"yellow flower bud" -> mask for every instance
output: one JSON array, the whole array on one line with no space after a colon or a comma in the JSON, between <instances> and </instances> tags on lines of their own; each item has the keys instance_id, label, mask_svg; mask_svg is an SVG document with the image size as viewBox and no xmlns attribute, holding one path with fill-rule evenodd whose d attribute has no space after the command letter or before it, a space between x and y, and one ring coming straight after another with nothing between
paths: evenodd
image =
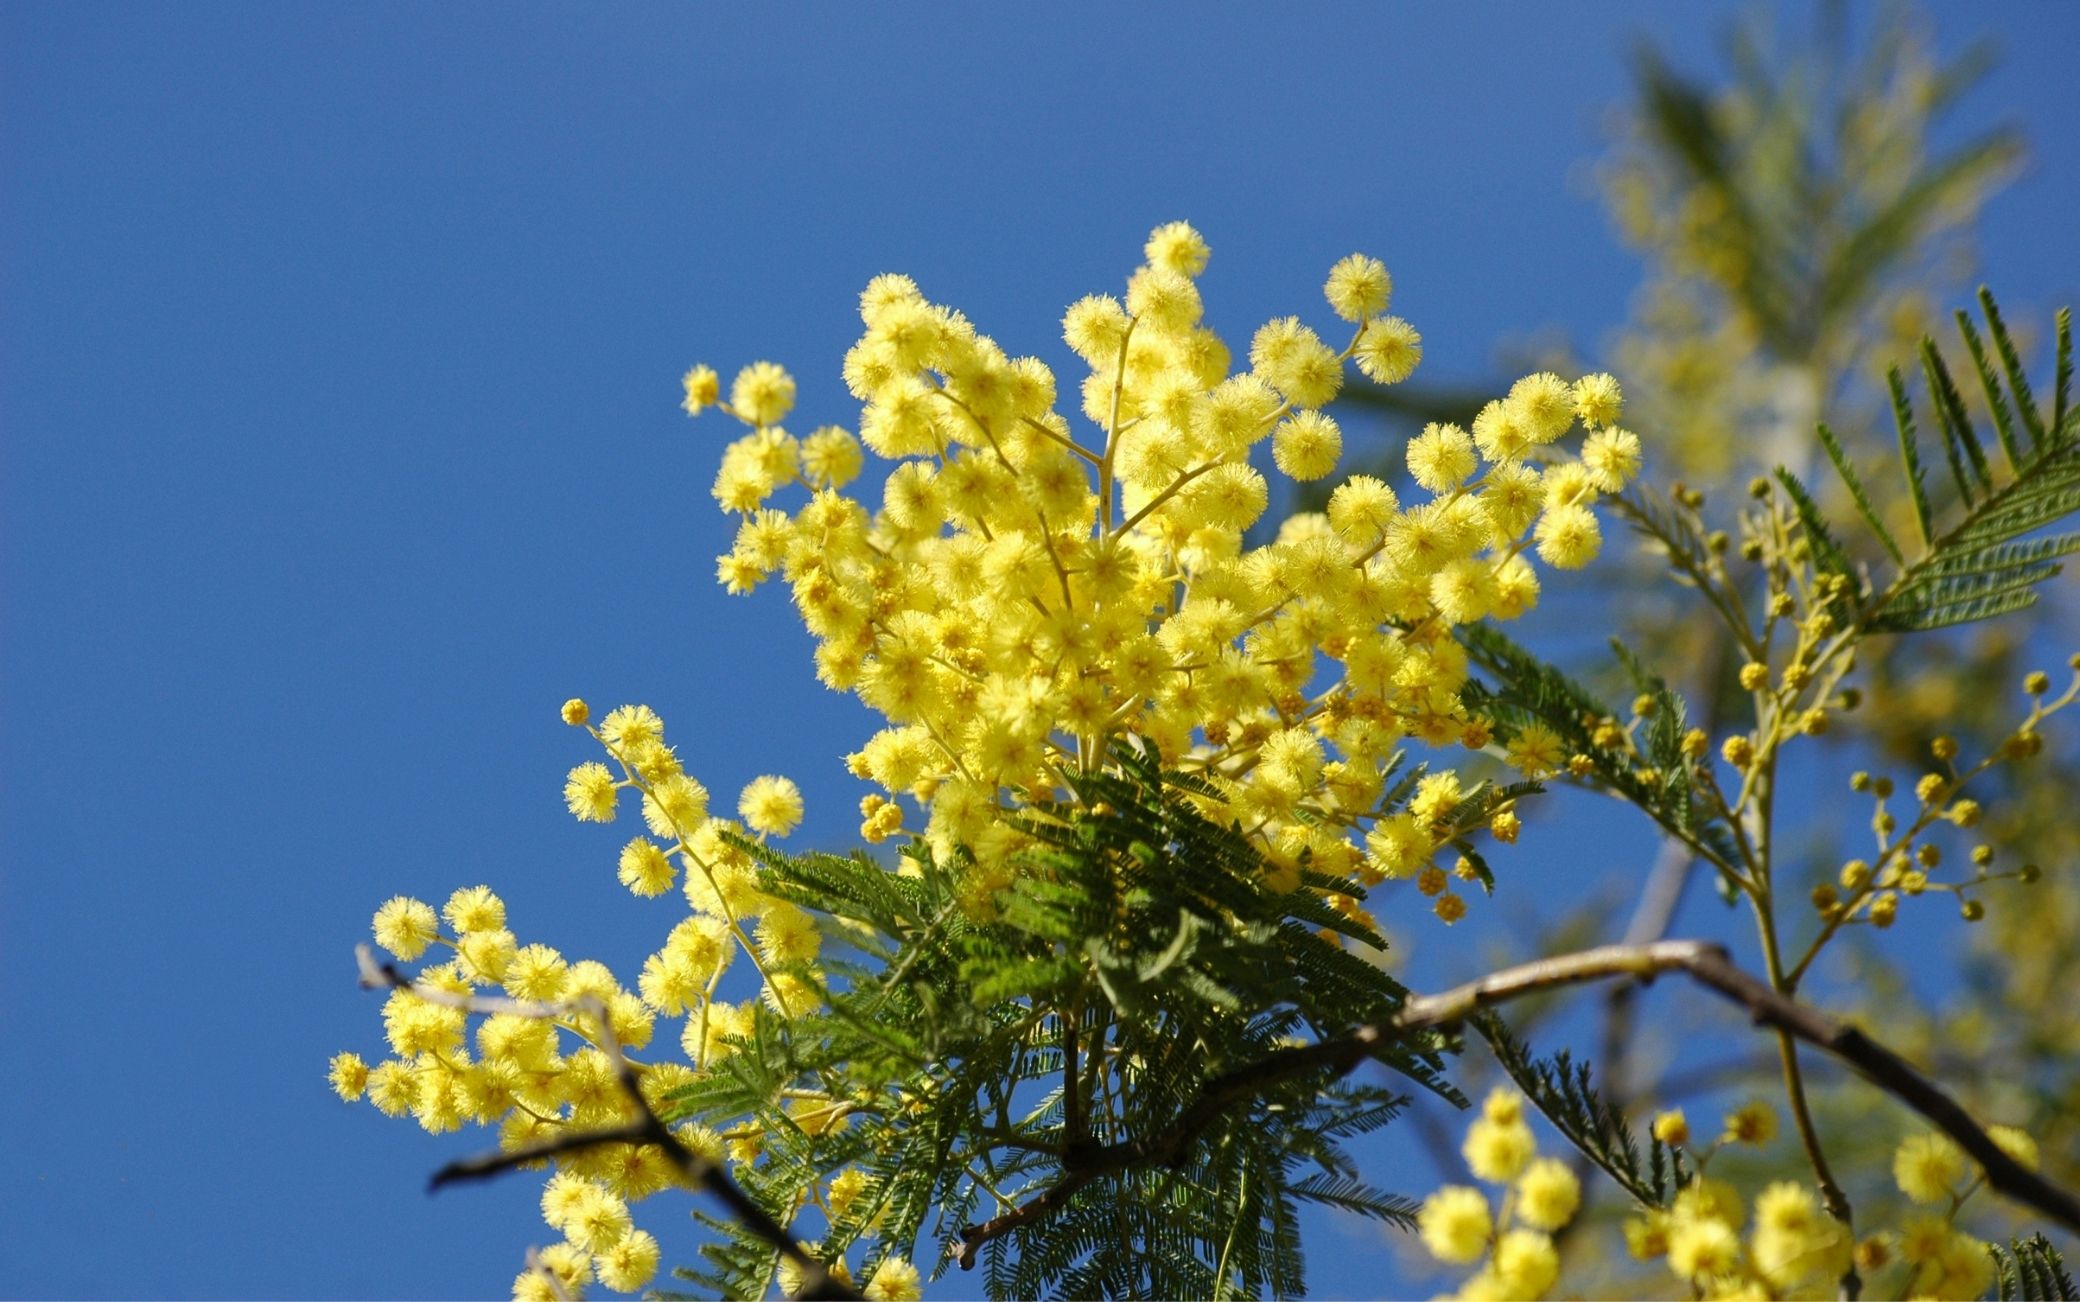
<instances>
[{"instance_id":1,"label":"yellow flower bud","mask_svg":"<svg viewBox=\"0 0 2080 1302\"><path fill-rule=\"evenodd\" d=\"M1757 1145L1768 1144L1777 1134L1777 1117L1773 1107L1760 1100L1751 1100L1726 1116L1722 1141Z\"/></svg>"},{"instance_id":2,"label":"yellow flower bud","mask_svg":"<svg viewBox=\"0 0 2080 1302\"><path fill-rule=\"evenodd\" d=\"M1867 1275L1882 1269L1891 1263L1893 1253L1889 1241L1883 1233L1869 1237L1857 1244L1855 1251L1855 1261L1860 1270Z\"/></svg>"},{"instance_id":3,"label":"yellow flower bud","mask_svg":"<svg viewBox=\"0 0 2080 1302\"><path fill-rule=\"evenodd\" d=\"M717 403L720 396L720 377L712 368L705 365L697 365L689 370L683 378L684 396L682 407L690 415L697 415L704 409Z\"/></svg>"},{"instance_id":4,"label":"yellow flower bud","mask_svg":"<svg viewBox=\"0 0 2080 1302\"><path fill-rule=\"evenodd\" d=\"M566 701L561 708L561 717L566 724L572 726L582 726L589 720L589 708L586 702L576 697Z\"/></svg>"},{"instance_id":5,"label":"yellow flower bud","mask_svg":"<svg viewBox=\"0 0 2080 1302\"><path fill-rule=\"evenodd\" d=\"M1672 1109L1657 1114L1652 1123L1652 1134L1655 1139L1673 1147L1681 1147L1689 1142L1690 1132L1684 1112L1680 1109Z\"/></svg>"},{"instance_id":6,"label":"yellow flower bud","mask_svg":"<svg viewBox=\"0 0 2080 1302\"><path fill-rule=\"evenodd\" d=\"M1890 927L1896 919L1898 907L1898 895L1886 891L1875 897L1870 903L1869 914L1872 924L1881 929Z\"/></svg>"}]
</instances>

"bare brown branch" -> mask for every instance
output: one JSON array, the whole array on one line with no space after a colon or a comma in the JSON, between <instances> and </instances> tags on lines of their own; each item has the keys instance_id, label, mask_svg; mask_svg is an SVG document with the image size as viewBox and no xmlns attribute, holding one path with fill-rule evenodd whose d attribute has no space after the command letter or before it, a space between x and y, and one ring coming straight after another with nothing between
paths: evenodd
<instances>
[{"instance_id":1,"label":"bare brown branch","mask_svg":"<svg viewBox=\"0 0 2080 1302\"><path fill-rule=\"evenodd\" d=\"M1662 973L1679 971L1746 1010L1756 1025L1777 1028L1832 1055L1944 1131L1981 1165L1991 1188L2072 1229L2080 1230L2080 1199L2010 1158L1952 1098L1903 1059L1858 1030L1778 992L1733 964L1723 947L1706 942L1681 940L1599 947L1504 969L1438 994L1411 997L1394 1019L1311 1045L1284 1050L1213 1079L1173 1124L1156 1135L1068 1154L1065 1176L1041 1195L989 1221L964 1229L953 1252L964 1269L971 1268L981 1244L1054 1213L1079 1189L1108 1172L1132 1166L1179 1161L1193 1140L1235 1103L1255 1096L1274 1083L1323 1071L1339 1077L1415 1031L1455 1026L1477 1011L1537 992L1620 977L1645 982Z\"/></svg>"}]
</instances>

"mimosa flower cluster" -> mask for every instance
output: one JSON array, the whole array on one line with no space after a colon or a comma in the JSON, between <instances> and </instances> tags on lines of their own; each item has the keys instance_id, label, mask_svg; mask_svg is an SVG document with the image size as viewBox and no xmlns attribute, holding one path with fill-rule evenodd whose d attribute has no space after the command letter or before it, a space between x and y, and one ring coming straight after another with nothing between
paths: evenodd
<instances>
[{"instance_id":1,"label":"mimosa flower cluster","mask_svg":"<svg viewBox=\"0 0 2080 1302\"><path fill-rule=\"evenodd\" d=\"M847 762L878 789L860 809L867 841L920 834L944 863L968 864L961 903L987 915L1027 841L1008 814L1065 792L1064 776L1105 766L1116 742L1136 738L1207 780L1263 851L1277 891L1298 889L1302 865L1365 885L1411 876L1447 922L1466 907L1432 859L1478 829L1514 841L1519 820L1444 768L1389 793L1388 766L1405 742L1486 750L1495 739L1460 703L1468 664L1453 627L1523 614L1540 596L1536 560L1559 570L1587 565L1602 544L1594 503L1637 473L1639 440L1618 426L1621 394L1610 376L1528 375L1465 428L1434 424L1406 447L1412 501L1372 475L1347 476L1321 512L1289 515L1265 542L1249 543L1273 496L1256 454L1296 481L1334 473L1343 435L1327 411L1351 365L1375 383L1399 383L1421 358L1418 332L1387 310L1392 282L1380 261L1355 254L1332 267L1323 292L1349 334L1339 350L1295 316L1259 328L1239 372L1227 344L1204 324L1199 284L1209 251L1181 222L1155 230L1122 298L1094 294L1068 307L1062 337L1085 365L1074 406L1089 435L1059 411L1056 373L1035 357L1015 357L903 276L878 276L860 298L865 335L844 359L844 380L863 404L856 427L788 433L796 381L768 361L746 366L728 387L706 366L685 376L685 410L719 407L748 428L725 452L713 495L740 523L718 576L736 594L781 575L813 636L820 680L858 696L888 720ZM434 957L384 1007L387 1059L334 1058L334 1089L438 1133L483 1124L507 1150L632 1119L610 1050L626 1050L652 1107L715 1068L753 1032L757 1007L788 1021L823 1011L822 931L808 911L765 893L746 843L789 835L805 815L797 784L774 774L752 780L727 818L680 760L654 710L626 704L597 719L575 699L561 713L604 752L568 771L563 798L577 820L609 824L631 809L643 824L620 848L613 871L636 897L684 896L685 908L634 980L516 935L489 887L459 889L442 907L398 896L375 913L376 942L406 963ZM546 1223L564 1237L515 1280L516 1297L644 1288L659 1267L658 1239L634 1225L629 1206L677 1182L656 1145L612 1144L557 1156L541 1202ZM858 1101L828 1082L787 1092L788 1116L811 1133L845 1125ZM735 1165L758 1162L761 1137L685 1121L674 1130L690 1150ZM918 1296L916 1269L889 1253L862 1286L886 1302ZM863 1176L848 1168L818 1186L812 1201L835 1218L862 1192ZM1534 776L1558 766L1537 728L1510 744L1510 760ZM875 506L848 494L870 451L892 463ZM757 971L757 997L732 1005L718 995L739 956ZM789 487L808 495L789 515L774 502ZM1588 430L1575 454L1560 449L1577 424Z\"/></svg>"},{"instance_id":2,"label":"mimosa flower cluster","mask_svg":"<svg viewBox=\"0 0 2080 1302\"><path fill-rule=\"evenodd\" d=\"M1537 1156L1535 1138L1524 1113L1522 1096L1507 1088L1498 1088L1487 1098L1479 1118L1470 1125L1463 1151L1470 1170L1479 1180L1502 1188L1500 1207L1491 1209L1487 1194L1471 1186L1445 1186L1425 1200L1416 1222L1424 1246L1441 1262L1456 1265L1480 1264L1480 1269L1463 1283L1456 1296L1467 1299L1539 1298L1552 1288L1559 1276L1560 1262L1552 1234L1571 1222L1582 1201L1579 1181L1564 1159Z\"/></svg>"},{"instance_id":3,"label":"mimosa flower cluster","mask_svg":"<svg viewBox=\"0 0 2080 1302\"><path fill-rule=\"evenodd\" d=\"M584 822L614 822L626 801L637 806L648 833L628 840L617 858L619 882L641 898L681 888L687 907L629 989L601 962L569 959L544 943L522 944L508 927L504 903L486 886L458 889L439 912L423 901L397 896L375 912L376 943L405 962L439 951L451 956L417 971L415 986L457 997L504 996L528 1007L483 1015L471 1036L468 1010L397 989L382 1014L391 1057L371 1067L356 1053L335 1056L330 1074L337 1093L440 1133L471 1123L494 1127L509 1151L569 1133L620 1126L636 1119L589 1008L604 1008L614 1042L633 1056L654 1046L660 1021L679 1021L676 1041L685 1061L636 1061L643 1095L654 1109L732 1052L752 1028L753 1007L717 998L722 977L741 952L759 973L761 1002L782 1018L802 1017L823 1008L819 929L809 913L760 891L753 864L736 841L787 835L802 820L802 796L792 782L772 775L754 779L738 798L739 821L710 815L707 789L682 770L657 713L640 704L617 708L595 726L584 701L564 705L564 722L591 733L613 766L590 760L570 770L563 793L570 812ZM564 1236L514 1281L515 1298L575 1297L593 1279L616 1291L636 1291L651 1281L660 1260L657 1238L634 1225L629 1206L678 1182L669 1158L656 1144L612 1144L560 1155L541 1200L545 1221ZM674 1129L687 1148L714 1161L756 1162L759 1137L685 1121ZM895 1302L919 1296L915 1267L894 1256L881 1262L865 1287L869 1297ZM790 1099L791 1116L804 1128L843 1125L849 1105L809 1089ZM860 1190L858 1171L833 1178L823 1205L834 1215Z\"/></svg>"},{"instance_id":4,"label":"mimosa flower cluster","mask_svg":"<svg viewBox=\"0 0 2080 1302\"><path fill-rule=\"evenodd\" d=\"M850 758L851 771L882 789L864 803L864 836L880 841L906 826L900 797L913 797L934 851L973 853L972 906L986 909L1023 837L1001 811L1061 790L1061 774L1101 766L1120 739L1152 742L1170 764L1208 776L1289 889L1301 865L1367 883L1422 875L1442 846L1471 830L1456 820L1467 791L1454 771L1431 773L1403 808L1384 802L1386 764L1405 740L1485 749L1491 736L1459 703L1468 668L1453 626L1522 615L1540 596L1536 559L1557 570L1587 565L1602 544L1594 503L1637 473L1640 441L1618 425L1622 395L1610 376L1527 375L1465 428L1435 423L1406 446L1412 500L1369 474L1345 477L1320 513L1294 513L1252 546L1274 491L1252 458L1265 443L1276 471L1295 481L1333 476L1344 436L1327 410L1352 366L1377 384L1403 381L1422 356L1418 331L1387 311L1392 279L1379 260L1353 254L1330 269L1323 294L1349 334L1339 349L1295 315L1269 320L1251 338L1244 368L1205 320L1200 286L1209 248L1193 228L1176 222L1153 232L1122 296L1089 295L1067 308L1061 336L1083 365L1063 413L1058 375L1038 357L1012 355L957 310L931 302L907 276L881 275L860 296L864 335L845 357L844 381L862 404L855 433L827 425L799 438L782 427L796 396L793 378L767 361L744 367L723 399L720 375L703 365L685 376L685 410L719 407L749 429L726 449L712 493L741 523L717 573L733 594L780 575L813 636L820 680L857 696L889 721ZM892 464L875 503L845 493L870 452ZM1465 906L1433 869L1437 913L1451 921ZM1574 455L1559 444L1578 424L1588 430ZM807 494L791 513L775 504L788 488Z\"/></svg>"},{"instance_id":5,"label":"mimosa flower cluster","mask_svg":"<svg viewBox=\"0 0 2080 1302\"><path fill-rule=\"evenodd\" d=\"M1733 1185L1707 1174L1715 1155L1729 1146L1768 1146L1778 1135L1777 1117L1768 1104L1753 1100L1728 1113L1716 1140L1696 1146L1683 1111L1663 1111L1652 1122L1655 1139L1686 1152L1696 1173L1667 1206L1630 1218L1622 1227L1627 1251L1638 1261L1661 1261L1691 1297L1767 1299L1834 1296L1838 1281L1854 1265L1872 1295L1968 1299L1980 1297L1993 1281L1993 1262L1986 1243L1957 1228L1958 1213L1984 1181L1966 1154L1946 1136L1932 1132L1911 1135L1898 1146L1893 1159L1893 1180L1911 1202L1942 1208L1856 1240L1826 1212L1811 1187L1792 1181L1774 1181L1755 1196L1751 1210ZM1567 1226L1579 1208L1581 1189L1567 1162L1538 1156L1520 1095L1504 1086L1494 1091L1468 1130L1463 1152L1472 1174L1502 1191L1497 1208L1474 1186L1445 1186L1428 1197L1416 1224L1425 1247L1442 1264L1481 1266L1453 1295L1462 1299L1536 1299L1554 1292L1561 1268L1550 1234ZM2033 1138L2018 1128L1993 1125L1988 1133L2009 1156L2034 1171L2040 1158ZM1893 1287L1873 1291L1880 1272Z\"/></svg>"},{"instance_id":6,"label":"mimosa flower cluster","mask_svg":"<svg viewBox=\"0 0 2080 1302\"><path fill-rule=\"evenodd\" d=\"M1984 1180L1968 1157L1948 1137L1931 1131L1907 1136L1894 1152L1893 1179L1912 1203L1941 1206L1941 1213L1916 1214L1897 1229L1877 1230L1853 1241L1845 1226L1828 1215L1811 1187L1790 1180L1771 1183L1753 1199L1752 1216L1734 1186L1705 1174L1716 1151L1730 1144L1768 1144L1776 1135L1774 1117L1764 1104L1752 1103L1728 1117L1718 1142L1690 1154L1700 1174L1677 1195L1670 1208L1631 1219L1625 1226L1626 1245L1635 1259L1663 1260L1671 1273L1705 1296L1801 1297L1833 1296L1839 1279L1855 1267L1869 1295L1954 1299L1979 1298L1994 1281L1990 1246L1957 1226L1959 1213ZM1987 1133L2009 1156L2034 1171L2040 1158L2033 1138L2016 1127L1994 1125ZM1654 1136L1676 1147L1689 1147L1690 1129L1682 1111L1669 1111L1654 1119Z\"/></svg>"}]
</instances>

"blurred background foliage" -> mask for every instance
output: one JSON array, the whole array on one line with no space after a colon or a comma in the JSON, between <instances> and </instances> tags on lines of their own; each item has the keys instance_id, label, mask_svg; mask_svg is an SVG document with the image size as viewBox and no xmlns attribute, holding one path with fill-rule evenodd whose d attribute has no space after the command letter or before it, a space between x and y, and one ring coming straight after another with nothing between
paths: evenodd
<instances>
[{"instance_id":1,"label":"blurred background foliage","mask_svg":"<svg viewBox=\"0 0 2080 1302\"><path fill-rule=\"evenodd\" d=\"M1612 339L1502 343L1492 382L1345 390L1346 421L1372 435L1352 468L1405 480L1400 449L1427 421L1467 423L1496 385L1527 371L1609 369L1621 378L1628 424L1650 448L1648 478L1660 491L1706 483L1732 497L1754 476L1781 465L1829 494L1826 514L1850 519L1854 506L1826 466L1815 428L1823 419L1859 467L1889 464L1895 457L1887 368L1915 384L1925 335L1962 355L1953 313L1971 302L1978 221L1985 204L2027 161L2022 134L2010 126L1971 127L1961 102L1997 56L1984 46L1941 58L1927 23L1902 4L1854 25L1844 5L1822 5L1810 31L1779 33L1759 9L1730 36L1721 68L1679 71L1649 44L1637 50L1629 99L1614 115L1609 153L1586 173L1644 272L1626 321ZM1865 1021L1957 1092L1977 1115L2023 1124L2038 1134L2050 1178L2080 1182L2080 755L2056 741L2032 764L1992 772L1980 832L2006 866L2038 863L2042 880L2016 889L1974 926L1950 926L1951 951L1933 958L1917 944L1860 928L1825 970L1822 1004ZM1905 778L1927 769L1932 739L1954 735L1966 754L1985 754L2013 731L2025 671L2058 664L2077 645L2072 575L2057 578L2036 607L1998 621L1915 639L1873 639L1864 645L1862 703L1812 766L1817 792L1802 823L1779 826L1779 845L1815 884L1870 847L1864 805L1846 803L1848 772L1863 767ZM1653 546L1621 547L1595 574L1602 587L1566 600L1620 636L1693 701L1714 738L1745 724L1746 698L1717 624L1671 582ZM1628 992L1602 1008L1601 1044L1576 1044L1591 1054L1609 1091L1640 1115L1735 1086L1768 1086L1758 1039L1745 1056L1654 1053L1634 1024ZM1828 1148L1848 1170L1885 1171L1899 1122L1856 1082L1815 1098ZM1643 881L1625 939L1652 939L1666 930L1693 871L1680 853L1664 853ZM1618 939L1604 901L1551 919L1537 953ZM1744 1187L1767 1178L1805 1179L1796 1148L1726 1155L1723 1169ZM2051 309L2028 286L1992 286L2010 303L2009 321L2033 353L2045 352ZM1606 689L1606 699L1630 699L1599 635L1573 667ZM1911 518L1898 475L1866 475L1880 515L1897 531ZM1858 1203L1859 1222L1898 1223L1897 1191L1869 1186ZM1606 1254L1617 1237L1611 1226L1569 1236L1573 1256ZM1432 1157L1454 1171L1457 1155L1443 1130L1429 1137ZM1575 1287L1598 1291L1591 1262L1575 1260L1565 1276ZM1738 500L1706 502L1706 518L1730 530ZM1643 1036L1667 1044L1696 1039L1670 1026ZM1518 1026L1540 1036L1537 1007L1520 1007ZM1873 560L1876 544L1860 529L1849 545ZM1985 396L1962 385L1975 419L1984 419ZM1602 1268L1652 1279L1633 1263L1605 1260Z\"/></svg>"}]
</instances>

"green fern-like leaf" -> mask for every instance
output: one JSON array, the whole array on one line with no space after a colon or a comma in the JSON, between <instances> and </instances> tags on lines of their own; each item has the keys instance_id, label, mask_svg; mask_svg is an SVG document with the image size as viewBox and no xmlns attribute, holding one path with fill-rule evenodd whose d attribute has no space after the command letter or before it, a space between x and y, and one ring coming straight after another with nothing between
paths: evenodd
<instances>
[{"instance_id":1,"label":"green fern-like leaf","mask_svg":"<svg viewBox=\"0 0 2080 1302\"><path fill-rule=\"evenodd\" d=\"M1938 347L1925 338L1919 351L1930 405L1937 418L1961 516L1940 528L1925 484L1910 399L1896 367L1888 375L1905 489L1919 527L1921 549L1910 559L1883 525L1866 489L1829 429L1819 429L1823 447L1867 524L1899 567L1895 577L1860 606L1859 624L1870 632L1908 632L1954 626L1996 617L2034 604L2037 586L2060 571L2059 558L2080 550L2080 533L2033 538L2029 535L2080 510L2080 416L2069 405L2072 370L2071 314L2058 313L2052 402L2048 413L2039 406L2021 365L2020 355L1991 295L1982 289L1978 298L1985 321L1985 335L1960 311L1957 326L1993 417L1994 435L2006 462L2006 476L1997 476ZM1847 574L1844 552L1802 484L1778 470L1821 571Z\"/></svg>"},{"instance_id":2,"label":"green fern-like leaf","mask_svg":"<svg viewBox=\"0 0 2080 1302\"><path fill-rule=\"evenodd\" d=\"M1830 461L1848 488L1863 518L1897 565L1905 565L1905 557L1897 542L1884 524L1839 441L1830 428L1823 422L1818 427L1819 438Z\"/></svg>"},{"instance_id":3,"label":"green fern-like leaf","mask_svg":"<svg viewBox=\"0 0 2080 1302\"><path fill-rule=\"evenodd\" d=\"M1618 1109L1603 1100L1593 1087L1590 1068L1564 1051L1549 1059L1539 1058L1493 1014L1483 1014L1469 1022L1489 1044L1505 1071L1565 1138L1644 1206L1666 1207L1690 1177L1681 1152L1649 1137L1643 1159L1640 1145Z\"/></svg>"},{"instance_id":4,"label":"green fern-like leaf","mask_svg":"<svg viewBox=\"0 0 2080 1302\"><path fill-rule=\"evenodd\" d=\"M1650 781L1629 752L1596 745L1596 724L1612 716L1607 706L1587 688L1556 667L1537 657L1485 622L1454 630L1473 663L1495 678L1495 688L1470 681L1462 696L1469 710L1489 722L1504 741L1533 721L1551 728L1570 752L1589 758L1594 780L1622 795L1703 856L1728 867L1740 859L1732 833L1701 801L1689 781L1679 749L1684 713L1681 702L1662 683L1657 698L1659 736L1650 728L1647 749L1657 776ZM1637 672L1658 683L1642 667Z\"/></svg>"},{"instance_id":5,"label":"green fern-like leaf","mask_svg":"<svg viewBox=\"0 0 2080 1302\"><path fill-rule=\"evenodd\" d=\"M1793 502L1794 509L1813 551L1816 566L1822 573L1847 576L1852 568L1848 555L1836 539L1815 502L1802 482L1786 468L1780 466L1775 469L1775 476Z\"/></svg>"},{"instance_id":6,"label":"green fern-like leaf","mask_svg":"<svg viewBox=\"0 0 2080 1302\"><path fill-rule=\"evenodd\" d=\"M1300 1200L1332 1206L1406 1229L1412 1227L1419 1204L1405 1197L1381 1192L1357 1179L1321 1174L1310 1177L1291 1187L1292 1195Z\"/></svg>"},{"instance_id":7,"label":"green fern-like leaf","mask_svg":"<svg viewBox=\"0 0 2080 1302\"><path fill-rule=\"evenodd\" d=\"M1996 1296L2004 1302L2011 1300L2034 1302L2045 1299L2057 1299L2061 1302L2080 1300L2080 1288L2066 1269L2061 1255L2045 1236L2039 1233L2028 1239L2011 1239L2006 1249L1994 1245L1990 1250L1996 1265Z\"/></svg>"}]
</instances>

